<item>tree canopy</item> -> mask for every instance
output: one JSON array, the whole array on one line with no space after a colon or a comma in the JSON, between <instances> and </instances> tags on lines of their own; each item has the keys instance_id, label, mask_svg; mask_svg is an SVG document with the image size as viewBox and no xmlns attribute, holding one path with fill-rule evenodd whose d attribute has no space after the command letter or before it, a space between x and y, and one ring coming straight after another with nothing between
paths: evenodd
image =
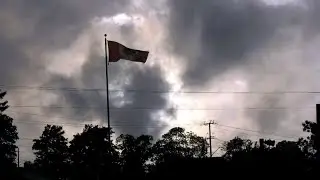
<instances>
[{"instance_id":1,"label":"tree canopy","mask_svg":"<svg viewBox=\"0 0 320 180\"><path fill-rule=\"evenodd\" d=\"M16 162L17 150L16 142L18 139L18 135L17 128L13 123L13 119L4 113L7 108L9 107L8 105L8 101L3 100L6 94L6 92L2 92L0 89L0 167L2 168L3 172L7 172L11 169L16 166Z\"/></svg>"},{"instance_id":2,"label":"tree canopy","mask_svg":"<svg viewBox=\"0 0 320 180\"><path fill-rule=\"evenodd\" d=\"M69 162L68 145L68 140L64 136L65 133L62 126L50 125L46 125L42 134L38 139L33 140L34 144L33 144L32 148L36 157L35 160L35 165L41 169L43 173L52 177L62 178L67 176L67 166Z\"/></svg>"},{"instance_id":3,"label":"tree canopy","mask_svg":"<svg viewBox=\"0 0 320 180\"><path fill-rule=\"evenodd\" d=\"M95 177L99 178L108 177L112 177L119 173L119 154L116 150L116 146L108 141L108 134L113 132L106 127L102 127L90 125L85 125L82 133L79 133L73 136L75 137L70 141L70 146L69 150L70 154L71 164L73 168L73 176L77 179L83 179ZM106 169L111 170L106 173Z\"/></svg>"},{"instance_id":4,"label":"tree canopy","mask_svg":"<svg viewBox=\"0 0 320 180\"><path fill-rule=\"evenodd\" d=\"M121 161L120 162L123 168L123 171L126 176L139 178L143 177L148 167L147 162L152 156L152 143L153 137L148 135L142 135L136 138L134 136L121 134L117 139L116 141L117 143L117 147L120 152L120 157Z\"/></svg>"}]
</instances>

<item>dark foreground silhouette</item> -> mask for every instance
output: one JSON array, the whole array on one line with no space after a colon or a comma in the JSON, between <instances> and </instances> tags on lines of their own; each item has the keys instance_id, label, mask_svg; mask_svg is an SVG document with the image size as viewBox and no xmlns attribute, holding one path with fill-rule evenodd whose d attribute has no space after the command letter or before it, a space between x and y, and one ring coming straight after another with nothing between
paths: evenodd
<instances>
[{"instance_id":1,"label":"dark foreground silhouette","mask_svg":"<svg viewBox=\"0 0 320 180\"><path fill-rule=\"evenodd\" d=\"M230 177L251 179L256 178L301 177L306 178L316 176L320 172L316 160L317 150L317 123L307 121L302 124L303 129L309 136L300 138L295 141L278 141L267 139L261 139L257 142L247 139L235 138L222 144L221 148L224 153L221 157L208 158L208 144L206 139L179 127L173 128L156 140L151 136L145 134L138 137L122 134L112 142L108 142L108 134L114 134L111 130L105 127L86 125L81 133L76 134L70 141L66 138L62 126L52 125L47 125L39 138L33 140L32 148L35 156L34 162L25 162L23 167L17 168L17 149L16 142L18 138L17 127L12 123L13 119L3 113L8 107L6 101L1 101L6 94L0 92L0 179L73 179L77 180L92 179L131 179L190 178L226 178Z\"/></svg>"}]
</instances>

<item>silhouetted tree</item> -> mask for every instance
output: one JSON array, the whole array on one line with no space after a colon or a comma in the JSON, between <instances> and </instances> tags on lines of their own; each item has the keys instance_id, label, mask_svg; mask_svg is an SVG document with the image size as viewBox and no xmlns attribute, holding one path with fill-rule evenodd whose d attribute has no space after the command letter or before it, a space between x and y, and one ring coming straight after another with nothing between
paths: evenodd
<instances>
[{"instance_id":1,"label":"silhouetted tree","mask_svg":"<svg viewBox=\"0 0 320 180\"><path fill-rule=\"evenodd\" d=\"M152 136L146 135L142 135L136 138L131 135L125 135L121 134L117 139L117 146L120 151L121 164L122 166L123 172L126 176L133 177L138 177L142 178L145 175L147 167L146 162L151 158L152 154L152 143L151 141L153 140Z\"/></svg>"},{"instance_id":2,"label":"silhouetted tree","mask_svg":"<svg viewBox=\"0 0 320 180\"><path fill-rule=\"evenodd\" d=\"M4 114L4 112L9 106L7 105L9 101L2 101L4 97L6 94L6 92L2 92L0 89L0 167L3 172L8 172L8 170L15 168L16 150L17 146L15 144L18 138L18 135L16 126L12 123L13 119L10 117Z\"/></svg>"},{"instance_id":3,"label":"silhouetted tree","mask_svg":"<svg viewBox=\"0 0 320 180\"><path fill-rule=\"evenodd\" d=\"M224 143L222 149L226 152L221 158L206 158L208 146L206 139L191 132L186 132L185 129L178 127L171 129L165 134L154 144L152 136L142 135L138 137L122 134L116 140L116 145L108 141L108 134L113 134L109 128L90 125L86 125L81 133L76 134L71 141L68 149L67 139L63 137L64 133L61 126L53 126L47 125L39 139L34 140L33 150L35 151L36 158L35 163L25 163L25 170L33 171L37 167L49 174L51 178L56 179L67 178L67 171L70 172L68 179L99 179L132 178L143 179L170 178L181 178L197 175L209 176L213 168L219 174L225 177L236 176L248 177L250 171L259 174L266 178L272 178L278 175L285 175L286 178L294 176L307 175L318 170L314 168L316 128L316 123L307 121L303 123L303 131L311 134L306 138L301 138L296 141L282 141L278 142L271 139L260 139L258 142L247 139L243 139L236 137ZM2 105L6 106L6 102Z\"/></svg>"},{"instance_id":4,"label":"silhouetted tree","mask_svg":"<svg viewBox=\"0 0 320 180\"><path fill-rule=\"evenodd\" d=\"M68 153L68 147L67 142L68 144L67 138L64 137L65 132L61 126L51 125L46 125L42 134L38 139L33 140L34 143L32 147L36 156L35 160L35 164L39 169L42 172L46 175L51 177L55 179L59 179L67 177Z\"/></svg>"},{"instance_id":5,"label":"silhouetted tree","mask_svg":"<svg viewBox=\"0 0 320 180\"><path fill-rule=\"evenodd\" d=\"M304 155L300 147L299 146L298 142L291 141L287 141L285 140L277 143L275 148L274 149L279 152L283 154L286 158L291 159L304 158Z\"/></svg>"},{"instance_id":6,"label":"silhouetted tree","mask_svg":"<svg viewBox=\"0 0 320 180\"><path fill-rule=\"evenodd\" d=\"M168 133L164 134L161 139L157 141L153 148L154 155L153 160L155 163L159 163L163 162L167 159L176 158L180 158L184 157L189 158L193 157L198 158L204 158L207 154L208 145L207 141L203 138L191 132L185 132L185 128L176 127L171 129Z\"/></svg>"},{"instance_id":7,"label":"silhouetted tree","mask_svg":"<svg viewBox=\"0 0 320 180\"><path fill-rule=\"evenodd\" d=\"M298 143L299 147L303 150L304 154L310 159L314 159L316 155L316 144L315 144L317 128L317 124L314 122L308 121L306 121L302 123L304 133L305 132L310 133L310 135L305 138L299 138Z\"/></svg>"},{"instance_id":8,"label":"silhouetted tree","mask_svg":"<svg viewBox=\"0 0 320 180\"><path fill-rule=\"evenodd\" d=\"M249 152L253 150L254 146L254 144L251 140L247 139L242 139L238 137L235 137L235 138L229 141L224 143L222 148L225 152L226 153L222 156L229 160L234 156L237 154L245 152Z\"/></svg>"},{"instance_id":9,"label":"silhouetted tree","mask_svg":"<svg viewBox=\"0 0 320 180\"><path fill-rule=\"evenodd\" d=\"M306 161L306 157L300 147L299 142L289 141L281 141L277 143L273 140L260 139L258 143L247 139L243 139L236 137L228 142L224 143L225 154L222 156L229 161L229 168L235 173L240 173L245 170L243 168L249 169L258 173L264 174L264 177L272 177L276 174L290 176L288 175L296 176L304 174L307 172L308 162Z\"/></svg>"},{"instance_id":10,"label":"silhouetted tree","mask_svg":"<svg viewBox=\"0 0 320 180\"><path fill-rule=\"evenodd\" d=\"M269 150L274 148L275 146L276 145L275 140L267 139L260 139L260 148Z\"/></svg>"},{"instance_id":11,"label":"silhouetted tree","mask_svg":"<svg viewBox=\"0 0 320 180\"><path fill-rule=\"evenodd\" d=\"M109 144L108 137L109 129L105 127L94 126L90 125L86 125L82 133L74 135L74 137L70 143L70 147L69 149L71 161L73 168L73 179L97 179L95 178L103 179L109 177L113 177L118 174L120 169L119 164L119 156L115 146L112 142Z\"/></svg>"},{"instance_id":12,"label":"silhouetted tree","mask_svg":"<svg viewBox=\"0 0 320 180\"><path fill-rule=\"evenodd\" d=\"M299 147L301 148L304 154L309 160L309 170L308 168L309 174L316 173L316 175L319 171L320 165L319 167L319 162L316 162L317 150L318 148L316 142L320 140L315 139L320 137L316 135L317 133L317 128L319 128L316 122L306 121L302 123L303 129L303 131L309 133L309 134L310 135L305 138L299 138L298 143Z\"/></svg>"}]
</instances>

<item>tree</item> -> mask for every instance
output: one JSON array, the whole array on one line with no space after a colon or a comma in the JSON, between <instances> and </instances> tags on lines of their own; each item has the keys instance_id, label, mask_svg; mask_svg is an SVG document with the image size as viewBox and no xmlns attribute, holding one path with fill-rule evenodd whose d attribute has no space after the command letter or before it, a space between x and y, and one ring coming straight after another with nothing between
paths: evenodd
<instances>
[{"instance_id":1,"label":"tree","mask_svg":"<svg viewBox=\"0 0 320 180\"><path fill-rule=\"evenodd\" d=\"M235 138L229 141L224 143L222 148L225 152L226 153L222 156L229 160L234 156L241 153L246 152L250 152L254 148L253 143L251 140L247 139L242 139L238 137L235 137Z\"/></svg>"},{"instance_id":2,"label":"tree","mask_svg":"<svg viewBox=\"0 0 320 180\"><path fill-rule=\"evenodd\" d=\"M166 178L182 178L182 174L189 174L196 171L190 171L186 172L187 167L193 169L197 169L197 167L190 166L194 160L205 160L206 155L207 157L208 144L205 138L198 136L191 132L186 132L184 128L176 127L171 129L165 134L154 144L153 149L152 166L150 168L149 179Z\"/></svg>"},{"instance_id":3,"label":"tree","mask_svg":"<svg viewBox=\"0 0 320 180\"><path fill-rule=\"evenodd\" d=\"M205 157L207 153L208 145L207 141L203 138L194 134L195 133L189 132L185 132L185 128L176 127L171 129L168 133L164 134L161 139L157 141L153 148L154 154L155 152L153 159L156 163L160 163L165 161L166 159L175 158L201 158Z\"/></svg>"},{"instance_id":4,"label":"tree","mask_svg":"<svg viewBox=\"0 0 320 180\"><path fill-rule=\"evenodd\" d=\"M305 155L306 156L310 159L314 159L316 155L316 145L315 140L316 142L317 123L309 121L306 121L302 123L304 133L305 132L310 133L310 135L305 138L299 138L298 143L299 147L301 148Z\"/></svg>"},{"instance_id":5,"label":"tree","mask_svg":"<svg viewBox=\"0 0 320 180\"><path fill-rule=\"evenodd\" d=\"M285 140L277 143L275 148L274 149L282 154L282 157L284 157L291 160L297 159L301 159L304 158L304 155L300 147L298 142L291 141L287 141Z\"/></svg>"},{"instance_id":6,"label":"tree","mask_svg":"<svg viewBox=\"0 0 320 180\"><path fill-rule=\"evenodd\" d=\"M274 140L270 140L260 139L259 144L248 139L242 139L237 137L227 142L225 142L223 148L225 150L225 154L223 156L228 162L232 166L229 166L231 171L231 168L234 173L241 173L244 171L243 167L259 173L264 175L264 177L272 177L276 174L290 175L288 174L301 175L306 172L306 163L304 154L299 146L298 142L290 141L281 141L276 144Z\"/></svg>"},{"instance_id":7,"label":"tree","mask_svg":"<svg viewBox=\"0 0 320 180\"><path fill-rule=\"evenodd\" d=\"M275 145L276 145L274 140L268 139L260 139L260 148L263 149L268 150L273 149Z\"/></svg>"},{"instance_id":8,"label":"tree","mask_svg":"<svg viewBox=\"0 0 320 180\"><path fill-rule=\"evenodd\" d=\"M147 167L146 162L151 158L152 154L152 143L153 137L148 135L142 135L136 138L131 135L127 135L121 134L117 139L117 146L120 151L121 164L123 168L123 172L126 176L135 177L140 177L140 178L145 175L146 169Z\"/></svg>"},{"instance_id":9,"label":"tree","mask_svg":"<svg viewBox=\"0 0 320 180\"><path fill-rule=\"evenodd\" d=\"M115 146L112 142L109 144L108 137L108 133L112 134L111 130L105 127L94 126L90 125L85 125L82 133L74 135L74 137L70 143L70 147L69 149L71 161L73 168L73 179L93 179L98 177L101 179L114 176L119 172L119 156Z\"/></svg>"},{"instance_id":10,"label":"tree","mask_svg":"<svg viewBox=\"0 0 320 180\"><path fill-rule=\"evenodd\" d=\"M42 134L38 139L33 140L34 143L32 147L34 151L35 156L36 154L35 165L46 175L58 179L64 178L67 176L68 154L68 144L67 146L68 140L64 136L65 132L61 126L51 125L46 125Z\"/></svg>"},{"instance_id":11,"label":"tree","mask_svg":"<svg viewBox=\"0 0 320 180\"><path fill-rule=\"evenodd\" d=\"M2 101L4 97L6 94L6 92L2 92L0 89L0 166L6 173L6 169L15 167L16 151L17 146L15 144L18 139L18 134L17 129L15 125L13 125L13 119L10 117L4 114L4 112L9 106L7 105L9 101Z\"/></svg>"}]
</instances>

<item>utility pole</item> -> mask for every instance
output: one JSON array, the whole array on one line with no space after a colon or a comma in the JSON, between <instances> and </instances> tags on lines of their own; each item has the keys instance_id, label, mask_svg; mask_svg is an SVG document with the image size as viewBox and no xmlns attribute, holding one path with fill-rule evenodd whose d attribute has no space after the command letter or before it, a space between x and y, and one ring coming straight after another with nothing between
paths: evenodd
<instances>
[{"instance_id":1,"label":"utility pole","mask_svg":"<svg viewBox=\"0 0 320 180\"><path fill-rule=\"evenodd\" d=\"M17 148L17 166L19 169L20 165L20 151L18 146Z\"/></svg>"},{"instance_id":2,"label":"utility pole","mask_svg":"<svg viewBox=\"0 0 320 180\"><path fill-rule=\"evenodd\" d=\"M209 121L211 122L205 123L203 124L207 126L208 126L209 130L208 128L209 132L209 147L210 157L212 157L212 140L213 136L211 134L211 125L217 124L212 120Z\"/></svg>"}]
</instances>

